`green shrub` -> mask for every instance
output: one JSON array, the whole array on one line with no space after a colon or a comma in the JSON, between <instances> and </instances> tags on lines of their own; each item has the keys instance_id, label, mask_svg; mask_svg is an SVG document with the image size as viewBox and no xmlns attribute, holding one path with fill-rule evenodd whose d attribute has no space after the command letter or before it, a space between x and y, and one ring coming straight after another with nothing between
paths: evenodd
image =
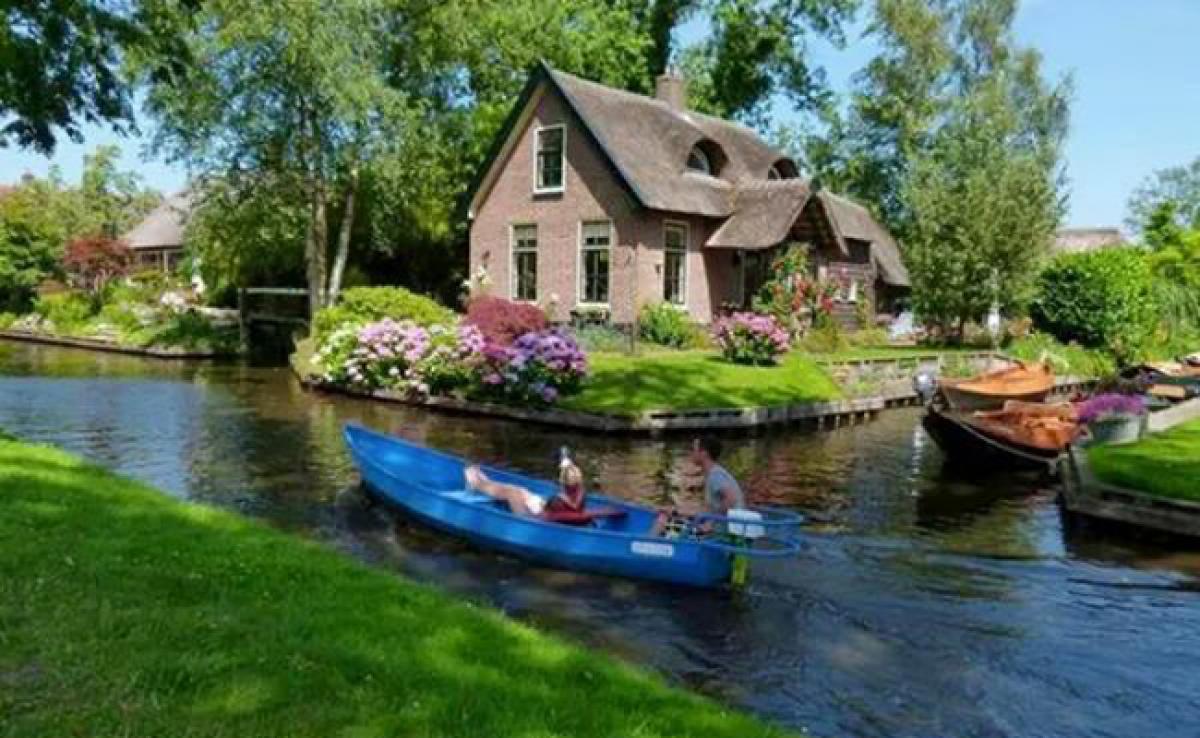
<instances>
[{"instance_id":1,"label":"green shrub","mask_svg":"<svg viewBox=\"0 0 1200 738\"><path fill-rule=\"evenodd\" d=\"M92 300L86 295L75 292L63 292L55 294L41 296L36 300L34 308L35 312L53 323L56 330L61 332L81 328L95 313Z\"/></svg>"},{"instance_id":2,"label":"green shrub","mask_svg":"<svg viewBox=\"0 0 1200 738\"><path fill-rule=\"evenodd\" d=\"M204 351L209 350L230 353L236 351L238 340L237 330L233 327L217 327L205 316L193 310L188 310L173 315L157 329L145 334L144 344L150 346L181 348Z\"/></svg>"},{"instance_id":3,"label":"green shrub","mask_svg":"<svg viewBox=\"0 0 1200 738\"><path fill-rule=\"evenodd\" d=\"M1122 365L1138 358L1152 339L1156 321L1153 279L1144 252L1131 248L1112 248L1099 251L1060 255L1040 275L1032 310L1035 325L1064 343L1076 342L1086 347L1108 349Z\"/></svg>"},{"instance_id":4,"label":"green shrub","mask_svg":"<svg viewBox=\"0 0 1200 738\"><path fill-rule=\"evenodd\" d=\"M124 332L133 332L142 328L142 324L129 302L109 303L102 308L98 316L101 321L115 326Z\"/></svg>"},{"instance_id":5,"label":"green shrub","mask_svg":"<svg viewBox=\"0 0 1200 738\"><path fill-rule=\"evenodd\" d=\"M6 330L13 325L19 317L14 313L8 312L0 312L0 330Z\"/></svg>"},{"instance_id":6,"label":"green shrub","mask_svg":"<svg viewBox=\"0 0 1200 738\"><path fill-rule=\"evenodd\" d=\"M1051 335L1035 331L1024 337L1015 340L1006 348L1005 353L1011 357L1027 361L1048 361L1057 373L1088 377L1106 377L1116 372L1116 366L1112 356L1102 349L1089 349L1074 343L1065 345L1057 341Z\"/></svg>"},{"instance_id":7,"label":"green shrub","mask_svg":"<svg viewBox=\"0 0 1200 738\"><path fill-rule=\"evenodd\" d=\"M457 322L457 314L429 298L399 287L359 287L343 290L338 305L319 310L314 320L314 333L319 340L343 325L362 325L387 318L395 320L409 320L426 327L439 324L448 325Z\"/></svg>"},{"instance_id":8,"label":"green shrub","mask_svg":"<svg viewBox=\"0 0 1200 738\"><path fill-rule=\"evenodd\" d=\"M850 344L856 347L865 347L870 348L887 346L890 342L890 337L888 331L882 328L875 327L875 328L864 329L853 332L847 337Z\"/></svg>"},{"instance_id":9,"label":"green shrub","mask_svg":"<svg viewBox=\"0 0 1200 738\"><path fill-rule=\"evenodd\" d=\"M851 344L845 333L836 321L822 321L808 330L800 341L800 349L806 352L819 354L826 353L834 353L847 350Z\"/></svg>"},{"instance_id":10,"label":"green shrub","mask_svg":"<svg viewBox=\"0 0 1200 738\"><path fill-rule=\"evenodd\" d=\"M683 348L689 345L695 332L686 312L667 303L660 303L652 305L644 305L638 313L638 330L640 339L659 345L675 348Z\"/></svg>"},{"instance_id":11,"label":"green shrub","mask_svg":"<svg viewBox=\"0 0 1200 738\"><path fill-rule=\"evenodd\" d=\"M578 344L588 353L603 352L610 353L627 352L629 348L629 336L621 331L610 326L588 325L574 329L573 333Z\"/></svg>"}]
</instances>

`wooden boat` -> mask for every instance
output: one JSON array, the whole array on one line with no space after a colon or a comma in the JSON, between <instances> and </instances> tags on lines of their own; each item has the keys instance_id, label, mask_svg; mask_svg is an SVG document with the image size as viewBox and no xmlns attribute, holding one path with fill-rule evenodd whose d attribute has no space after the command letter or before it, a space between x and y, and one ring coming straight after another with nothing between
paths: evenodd
<instances>
[{"instance_id":1,"label":"wooden boat","mask_svg":"<svg viewBox=\"0 0 1200 738\"><path fill-rule=\"evenodd\" d=\"M1048 468L1078 437L1081 430L1073 407L1070 403L1048 404L1008 401L1001 410L966 412L930 406L923 422L924 426L952 462L1042 468Z\"/></svg>"},{"instance_id":2,"label":"wooden boat","mask_svg":"<svg viewBox=\"0 0 1200 738\"><path fill-rule=\"evenodd\" d=\"M683 535L675 538L647 536L657 515L656 510L600 495L588 494L585 512L596 513L583 525L570 525L512 513L504 502L465 488L463 473L466 462L454 456L349 424L343 434L367 489L419 521L483 547L560 568L697 586L716 586L730 579L734 556L777 557L796 555L800 546L793 533L803 518L792 512L774 509L755 510L761 517L753 523L715 516L699 516L749 537ZM488 467L485 472L496 481L519 485L548 499L556 493L555 483Z\"/></svg>"},{"instance_id":3,"label":"wooden boat","mask_svg":"<svg viewBox=\"0 0 1200 738\"><path fill-rule=\"evenodd\" d=\"M1014 366L962 380L944 380L939 383L939 390L950 409L964 411L999 409L1006 401L1043 402L1054 388L1055 376L1049 365L1042 363L1030 365L1020 361Z\"/></svg>"}]
</instances>

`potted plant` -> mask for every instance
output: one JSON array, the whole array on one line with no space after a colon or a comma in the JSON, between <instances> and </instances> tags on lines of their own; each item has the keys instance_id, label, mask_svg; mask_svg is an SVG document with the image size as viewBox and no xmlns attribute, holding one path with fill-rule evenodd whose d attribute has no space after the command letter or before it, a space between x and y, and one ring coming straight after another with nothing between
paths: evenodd
<instances>
[{"instance_id":1,"label":"potted plant","mask_svg":"<svg viewBox=\"0 0 1200 738\"><path fill-rule=\"evenodd\" d=\"M1093 442L1107 444L1132 443L1141 437L1145 423L1146 409L1144 400L1139 396L1114 393L1105 393L1093 397L1082 403L1079 409L1079 420L1088 427Z\"/></svg>"}]
</instances>

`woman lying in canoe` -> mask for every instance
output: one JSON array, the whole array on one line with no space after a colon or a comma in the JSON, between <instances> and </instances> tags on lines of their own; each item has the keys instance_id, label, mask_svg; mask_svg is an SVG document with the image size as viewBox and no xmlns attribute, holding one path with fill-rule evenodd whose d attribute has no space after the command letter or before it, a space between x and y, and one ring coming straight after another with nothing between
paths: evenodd
<instances>
[{"instance_id":1,"label":"woman lying in canoe","mask_svg":"<svg viewBox=\"0 0 1200 738\"><path fill-rule=\"evenodd\" d=\"M583 513L585 504L585 496L583 488L583 476L579 467L565 457L560 465L560 489L554 497L548 500L520 486L498 482L487 477L477 465L468 466L464 472L468 488L506 502L511 511L516 514L540 517L548 513Z\"/></svg>"}]
</instances>

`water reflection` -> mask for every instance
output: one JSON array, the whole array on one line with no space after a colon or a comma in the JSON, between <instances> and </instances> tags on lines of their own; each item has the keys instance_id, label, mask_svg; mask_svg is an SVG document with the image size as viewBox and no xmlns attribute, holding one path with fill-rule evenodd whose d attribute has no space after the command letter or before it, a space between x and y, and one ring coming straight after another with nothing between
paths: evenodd
<instances>
[{"instance_id":1,"label":"water reflection","mask_svg":"<svg viewBox=\"0 0 1200 738\"><path fill-rule=\"evenodd\" d=\"M815 522L802 559L756 566L753 586L744 594L698 592L542 569L484 552L400 520L360 493L339 432L351 420L484 461L501 462L541 475L551 473L557 447L571 444L589 479L605 491L660 503L678 494L689 440L599 437L303 393L284 368L154 361L0 342L0 426L28 439L55 443L179 495L241 510L299 534L316 536L357 557L489 602L517 616L655 667L688 685L782 722L832 736L1193 736L1199 707L1200 557L1089 530L1064 529L1051 481L1035 474L995 474L981 479L945 468L911 411L892 411L870 424L826 433L783 431L728 437L728 462L753 501L799 507Z\"/></svg>"}]
</instances>

